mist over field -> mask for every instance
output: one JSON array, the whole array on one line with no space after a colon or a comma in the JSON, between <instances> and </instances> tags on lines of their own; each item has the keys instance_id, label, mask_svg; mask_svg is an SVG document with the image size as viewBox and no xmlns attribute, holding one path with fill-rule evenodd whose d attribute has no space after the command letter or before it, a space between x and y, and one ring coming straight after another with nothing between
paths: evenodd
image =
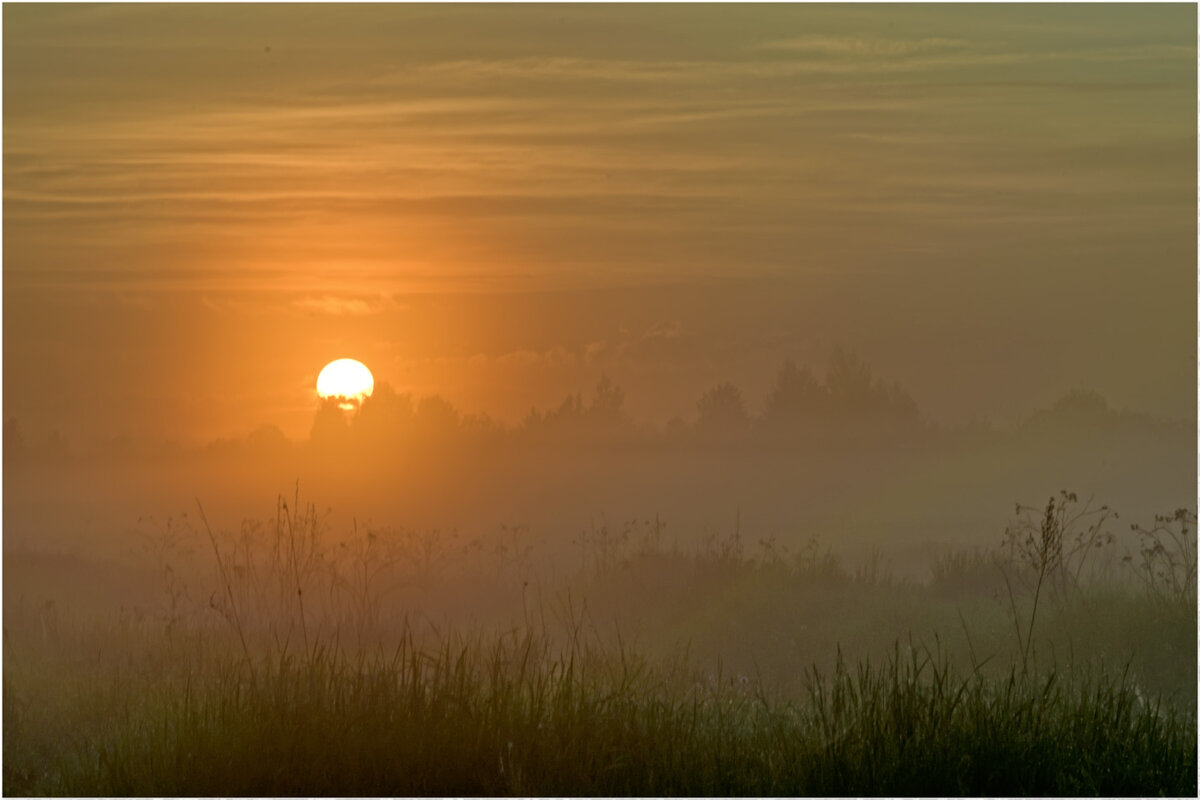
<instances>
[{"instance_id":1,"label":"mist over field","mask_svg":"<svg viewBox=\"0 0 1200 800\"><path fill-rule=\"evenodd\" d=\"M33 5L4 7L3 556L5 795L1194 795L1196 771L1196 8L1185 6L783 6ZM326 369L341 358L362 362L339 379Z\"/></svg>"},{"instance_id":2,"label":"mist over field","mask_svg":"<svg viewBox=\"0 0 1200 800\"><path fill-rule=\"evenodd\" d=\"M764 399L754 404L732 382L715 383L666 425L649 424L630 415L625 391L607 376L512 425L461 411L440 396L400 392L385 382L356 410L344 411L331 402L316 401L309 435L291 440L274 425L196 446L152 440L114 439L79 453L62 439L27 440L15 418L5 427L7 549L130 555L140 537L202 503L212 518L229 527L272 514L277 496L299 492L343 532L355 524L452 531L485 541L504 526L526 528L536 539L565 546L589 529L657 518L670 526L670 540L686 544L739 530L752 541L770 538L794 547L815 538L839 554L858 558L877 550L916 578L944 548L997 546L1015 503L1039 504L1063 488L1112 506L1134 521L1187 505L1194 488L1194 425L1112 407L1096 392L1073 390L1008 429L980 422L948 427L929 421L903 386L875 378L869 365L849 351L836 349L825 368L782 364Z\"/></svg>"}]
</instances>

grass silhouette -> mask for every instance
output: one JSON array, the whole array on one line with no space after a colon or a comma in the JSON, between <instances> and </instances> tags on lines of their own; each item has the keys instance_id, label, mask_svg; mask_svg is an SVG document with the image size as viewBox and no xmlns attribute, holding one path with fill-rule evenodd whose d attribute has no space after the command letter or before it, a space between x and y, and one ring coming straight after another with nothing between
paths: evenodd
<instances>
[{"instance_id":1,"label":"grass silhouette","mask_svg":"<svg viewBox=\"0 0 1200 800\"><path fill-rule=\"evenodd\" d=\"M451 578L447 545L426 535L391 545L368 531L357 548L325 546L317 513L296 500L279 503L275 522L226 537L199 517L217 569L195 616L178 616L180 590L172 583L171 618L64 627L31 647L20 629L4 647L4 792L9 795L186 796L677 795L681 796L896 795L1195 795L1197 766L1195 712L1150 693L1127 661L1047 657L1032 640L1073 629L1081 640L1114 637L1095 620L1115 618L1186 643L1195 628L1195 610L1183 609L1184 591L1163 617L1164 596L1083 583L1058 596L1028 597L1013 592L989 600L998 634L1023 631L1004 656L988 636L971 583L993 560L978 553L939 560L928 587L891 580L876 565L849 572L814 543L794 554L767 540L760 556L746 555L742 532L689 553L661 546L662 524L594 531L582 540L590 566L561 595L531 595L519 530L486 555L493 570L521 583L520 620L512 626L446 626L416 613L389 621L382 616L387 570L403 562L415 569L417 593ZM704 613L681 617L678 593L711 593L736 625L748 626L766 605L809 610L800 627L839 612L841 637L903 600L926 617L937 609L967 634L969 660L941 644L897 643L895 630L868 633L876 645L848 659L836 645L824 667L789 659L795 680L785 683L722 666L706 670L698 653L652 656L595 625L601 603L628 596L642 568L661 578L656 590L634 598L647 618L664 609L680 631L724 631L724 618ZM1160 675L1165 684L1195 676Z\"/></svg>"}]
</instances>

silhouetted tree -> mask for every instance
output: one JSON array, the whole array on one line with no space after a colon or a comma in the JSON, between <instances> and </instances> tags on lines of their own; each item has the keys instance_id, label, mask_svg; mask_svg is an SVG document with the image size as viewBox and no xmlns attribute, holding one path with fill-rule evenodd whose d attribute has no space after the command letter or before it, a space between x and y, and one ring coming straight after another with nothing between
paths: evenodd
<instances>
[{"instance_id":1,"label":"silhouetted tree","mask_svg":"<svg viewBox=\"0 0 1200 800\"><path fill-rule=\"evenodd\" d=\"M746 405L740 390L731 383L726 382L717 385L706 391L697 402L697 408L699 413L698 430L714 433L731 434L737 433L745 429L749 421Z\"/></svg>"},{"instance_id":2,"label":"silhouetted tree","mask_svg":"<svg viewBox=\"0 0 1200 800\"><path fill-rule=\"evenodd\" d=\"M415 413L411 394L398 394L390 384L383 383L376 385L371 396L365 398L354 419L353 425L356 437L374 445L385 446L396 446L403 436L410 432L414 419Z\"/></svg>"},{"instance_id":3,"label":"silhouetted tree","mask_svg":"<svg viewBox=\"0 0 1200 800\"><path fill-rule=\"evenodd\" d=\"M1049 407L1034 412L1021 426L1022 431L1044 434L1048 433L1077 434L1095 431L1103 427L1113 427L1118 415L1110 411L1107 401L1095 391L1075 389L1062 396Z\"/></svg>"},{"instance_id":4,"label":"silhouetted tree","mask_svg":"<svg viewBox=\"0 0 1200 800\"><path fill-rule=\"evenodd\" d=\"M262 456L279 456L290 452L292 444L285 434L275 425L262 425L250 433L245 440L246 447L251 453Z\"/></svg>"},{"instance_id":5,"label":"silhouetted tree","mask_svg":"<svg viewBox=\"0 0 1200 800\"><path fill-rule=\"evenodd\" d=\"M808 367L799 368L790 360L784 363L768 396L763 416L765 422L773 426L793 426L803 421L813 421L828 412L829 393Z\"/></svg>"},{"instance_id":6,"label":"silhouetted tree","mask_svg":"<svg viewBox=\"0 0 1200 800\"><path fill-rule=\"evenodd\" d=\"M435 395L422 398L417 407L415 418L416 427L421 434L435 437L451 435L458 430L460 423L460 415L456 408L441 396Z\"/></svg>"},{"instance_id":7,"label":"silhouetted tree","mask_svg":"<svg viewBox=\"0 0 1200 800\"><path fill-rule=\"evenodd\" d=\"M1109 407L1106 399L1095 391L1075 389L1069 392L1055 402L1051 408L1051 412L1056 415L1071 419L1092 421L1101 419L1109 413Z\"/></svg>"},{"instance_id":8,"label":"silhouetted tree","mask_svg":"<svg viewBox=\"0 0 1200 800\"><path fill-rule=\"evenodd\" d=\"M533 409L522 424L522 433L526 438L544 443L560 443L566 440L611 444L634 432L633 422L624 409L625 392L605 374L598 383L589 402L585 402L581 393L569 394L556 410L544 412Z\"/></svg>"},{"instance_id":9,"label":"silhouetted tree","mask_svg":"<svg viewBox=\"0 0 1200 800\"><path fill-rule=\"evenodd\" d=\"M690 433L690 428L679 416L674 416L668 420L663 429L663 438L669 444L674 445L678 445L685 442Z\"/></svg>"},{"instance_id":10,"label":"silhouetted tree","mask_svg":"<svg viewBox=\"0 0 1200 800\"><path fill-rule=\"evenodd\" d=\"M845 423L876 435L890 429L893 433L919 424L919 410L914 400L898 383L886 384L873 378L870 368L860 357L838 347L832 354L827 372L826 382L831 411Z\"/></svg>"},{"instance_id":11,"label":"silhouetted tree","mask_svg":"<svg viewBox=\"0 0 1200 800\"><path fill-rule=\"evenodd\" d=\"M839 347L834 350L828 366L825 381L832 408L837 413L852 414L869 410L875 403L872 375L867 364L856 355Z\"/></svg>"},{"instance_id":12,"label":"silhouetted tree","mask_svg":"<svg viewBox=\"0 0 1200 800\"><path fill-rule=\"evenodd\" d=\"M623 406L625 395L623 390L612 382L606 373L601 378L595 389L591 404L586 413L589 423L605 427L613 427L626 421Z\"/></svg>"},{"instance_id":13,"label":"silhouetted tree","mask_svg":"<svg viewBox=\"0 0 1200 800\"><path fill-rule=\"evenodd\" d=\"M333 447L341 448L348 444L350 429L345 412L340 407L338 398L322 398L314 419L309 438L311 445L319 449L325 449Z\"/></svg>"},{"instance_id":14,"label":"silhouetted tree","mask_svg":"<svg viewBox=\"0 0 1200 800\"><path fill-rule=\"evenodd\" d=\"M494 419L485 413L464 415L460 421L460 428L465 438L475 442L497 442L503 440L507 433L507 429L502 422Z\"/></svg>"},{"instance_id":15,"label":"silhouetted tree","mask_svg":"<svg viewBox=\"0 0 1200 800\"><path fill-rule=\"evenodd\" d=\"M919 421L920 412L916 402L899 383L896 382L888 386L880 386L880 393L882 394L884 406L890 419L894 422L914 423Z\"/></svg>"},{"instance_id":16,"label":"silhouetted tree","mask_svg":"<svg viewBox=\"0 0 1200 800\"><path fill-rule=\"evenodd\" d=\"M526 421L526 427L535 427L547 425L552 425L560 427L577 425L583 415L585 408L581 395L576 393L567 396L557 408L543 413L536 409L532 409Z\"/></svg>"}]
</instances>

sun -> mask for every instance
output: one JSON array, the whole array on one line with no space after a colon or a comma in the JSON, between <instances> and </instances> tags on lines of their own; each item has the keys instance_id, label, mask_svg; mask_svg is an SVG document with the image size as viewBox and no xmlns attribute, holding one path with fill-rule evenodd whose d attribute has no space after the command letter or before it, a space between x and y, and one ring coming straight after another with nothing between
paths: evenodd
<instances>
[{"instance_id":1,"label":"sun","mask_svg":"<svg viewBox=\"0 0 1200 800\"><path fill-rule=\"evenodd\" d=\"M353 410L359 407L364 399L372 394L374 386L374 379L369 369L358 360L343 358L331 362L322 369L317 379L317 394L324 399L332 398L339 401L339 407L345 410Z\"/></svg>"}]
</instances>

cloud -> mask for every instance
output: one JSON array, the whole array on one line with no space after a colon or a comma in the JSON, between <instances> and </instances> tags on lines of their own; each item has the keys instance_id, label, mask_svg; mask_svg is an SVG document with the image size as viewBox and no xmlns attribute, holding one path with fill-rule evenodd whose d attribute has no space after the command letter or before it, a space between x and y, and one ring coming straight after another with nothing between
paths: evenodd
<instances>
[{"instance_id":1,"label":"cloud","mask_svg":"<svg viewBox=\"0 0 1200 800\"><path fill-rule=\"evenodd\" d=\"M543 366L553 368L572 367L577 364L578 358L574 353L562 346L556 346L545 351L521 350L503 354L490 359L496 364L505 367L521 367L525 368Z\"/></svg>"},{"instance_id":2,"label":"cloud","mask_svg":"<svg viewBox=\"0 0 1200 800\"><path fill-rule=\"evenodd\" d=\"M638 335L620 327L611 337L590 342L583 348L583 364L590 367L644 369L687 360L696 356L700 349L697 337L685 330L679 319L654 321Z\"/></svg>"},{"instance_id":3,"label":"cloud","mask_svg":"<svg viewBox=\"0 0 1200 800\"><path fill-rule=\"evenodd\" d=\"M9 35L16 78L5 92L26 98L5 125L6 280L73 291L80 286L273 286L281 273L304 273L296 310L340 317L373 313L378 303L342 293L505 283L568 284L599 273L657 277L792 268L800 261L883 261L919 245L951 249L960 241L1010 242L1014 219L1032 228L1061 224L1063 212L1129 218L1177 201L1175 178L1194 161L1194 150L1171 148L1171 161L1146 170L1147 159L1162 161L1166 134L1194 141L1194 114L1173 113L1176 104L1194 99L1194 45L1183 35L1173 44L1161 19L1142 38L1117 46L1111 29L1091 21L1072 35L1022 35L986 22L948 18L931 27L912 17L906 36L885 27L877 12L850 15L859 34L840 35L819 12L784 13L777 24L715 42L673 37L661 47L600 47L586 25L575 40L542 41L510 17L473 28L490 46L467 46L458 12L431 27L446 39L412 36L401 49L375 38L394 11L323 12L355 24L359 39L321 41L318 71L259 74L262 44L220 10L195 12L204 24L183 36L167 15L151 14L141 35L122 21L143 13L20 12ZM248 72L234 92L210 58L209 42L241 41L247 62L219 66ZM1131 143L1120 174L1098 159L1084 163L1073 153ZM595 12L628 22L636 11ZM1028 15L996 11L997 20L1028 20Z\"/></svg>"},{"instance_id":4,"label":"cloud","mask_svg":"<svg viewBox=\"0 0 1200 800\"><path fill-rule=\"evenodd\" d=\"M292 307L307 312L338 316L358 316L373 313L379 310L378 302L352 297L341 297L329 295L322 296L310 296L301 298L292 302Z\"/></svg>"},{"instance_id":5,"label":"cloud","mask_svg":"<svg viewBox=\"0 0 1200 800\"><path fill-rule=\"evenodd\" d=\"M910 39L863 37L805 36L769 41L756 46L755 50L777 51L849 58L876 57L902 57L911 55L952 51L963 51L976 45L972 42L964 39L940 38Z\"/></svg>"},{"instance_id":6,"label":"cloud","mask_svg":"<svg viewBox=\"0 0 1200 800\"><path fill-rule=\"evenodd\" d=\"M408 358L397 356L394 363L405 368L434 366L455 371L465 366L471 369L498 368L502 369L563 368L572 368L580 365L580 357L572 349L559 345L544 350L528 349L513 350L497 354L478 352L466 357L451 355L421 358Z\"/></svg>"},{"instance_id":7,"label":"cloud","mask_svg":"<svg viewBox=\"0 0 1200 800\"><path fill-rule=\"evenodd\" d=\"M642 334L642 339L653 339L657 338L666 339L673 339L677 338L683 334L683 328L680 320L672 320L668 322L656 322Z\"/></svg>"},{"instance_id":8,"label":"cloud","mask_svg":"<svg viewBox=\"0 0 1200 800\"><path fill-rule=\"evenodd\" d=\"M152 309L158 304L154 297L144 293L118 292L115 296L116 301L119 305L141 309Z\"/></svg>"},{"instance_id":9,"label":"cloud","mask_svg":"<svg viewBox=\"0 0 1200 800\"><path fill-rule=\"evenodd\" d=\"M599 363L608 348L608 343L603 340L589 342L584 349L584 361L587 366L594 366Z\"/></svg>"}]
</instances>

